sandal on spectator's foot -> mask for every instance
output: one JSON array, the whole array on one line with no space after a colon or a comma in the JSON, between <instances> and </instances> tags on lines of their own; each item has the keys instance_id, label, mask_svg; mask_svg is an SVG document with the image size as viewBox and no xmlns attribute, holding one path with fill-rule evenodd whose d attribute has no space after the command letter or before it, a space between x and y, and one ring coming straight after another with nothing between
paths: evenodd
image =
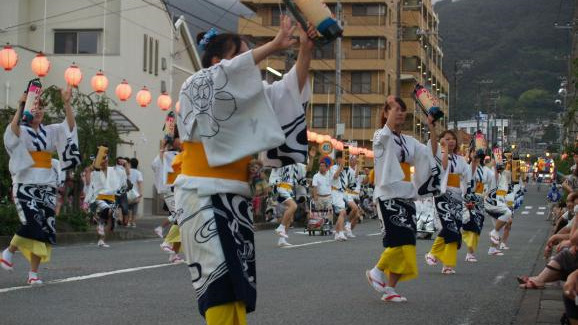
<instances>
[{"instance_id":1,"label":"sandal on spectator's foot","mask_svg":"<svg viewBox=\"0 0 578 325\"><path fill-rule=\"evenodd\" d=\"M528 279L528 281L523 284L520 284L519 287L523 289L544 289L544 285L539 286L532 280Z\"/></svg>"},{"instance_id":2,"label":"sandal on spectator's foot","mask_svg":"<svg viewBox=\"0 0 578 325\"><path fill-rule=\"evenodd\" d=\"M516 278L518 283L520 284L524 284L529 281L529 276L517 276Z\"/></svg>"}]
</instances>

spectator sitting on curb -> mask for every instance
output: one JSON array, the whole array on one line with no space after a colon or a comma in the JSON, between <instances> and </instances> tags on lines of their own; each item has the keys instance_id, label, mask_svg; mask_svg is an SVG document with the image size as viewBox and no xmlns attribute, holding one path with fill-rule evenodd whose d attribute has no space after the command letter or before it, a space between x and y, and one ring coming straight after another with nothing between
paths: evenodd
<instances>
[{"instance_id":1,"label":"spectator sitting on curb","mask_svg":"<svg viewBox=\"0 0 578 325\"><path fill-rule=\"evenodd\" d=\"M560 280L565 280L574 270L578 269L578 259L576 256L578 240L578 233L576 224L573 218L560 232L550 237L546 245L545 252L545 258L549 257L555 245L559 245L556 250L557 254L550 260L542 271L536 276L529 277L527 276L521 276L517 277L520 287L526 289L540 289L544 288L545 283ZM567 206L578 209L578 192L573 192L568 197Z\"/></svg>"}]
</instances>

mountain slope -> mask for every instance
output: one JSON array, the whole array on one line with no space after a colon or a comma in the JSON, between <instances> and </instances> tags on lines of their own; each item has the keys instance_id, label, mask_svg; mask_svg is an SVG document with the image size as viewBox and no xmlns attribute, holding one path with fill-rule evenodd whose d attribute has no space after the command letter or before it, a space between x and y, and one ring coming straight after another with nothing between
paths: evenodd
<instances>
[{"instance_id":1,"label":"mountain slope","mask_svg":"<svg viewBox=\"0 0 578 325\"><path fill-rule=\"evenodd\" d=\"M454 78L454 64L456 60L471 59L475 61L474 66L460 77L458 83L458 109L452 111L456 118L469 118L476 110L493 111L493 106L488 99L489 90L499 90L502 98L498 103L497 110L500 114L522 113L529 120L555 110L554 97L560 85L559 76L567 76L568 64L564 56L568 55L570 47L570 30L553 28L555 21L563 24L571 20L574 0L462 0L458 1L444 0L436 3L435 8L440 20L440 34L443 39L444 63L444 72L453 84ZM541 98L539 103L520 102L520 97L525 91L539 89L547 91L547 99ZM484 83L479 84L482 79Z\"/></svg>"}]
</instances>

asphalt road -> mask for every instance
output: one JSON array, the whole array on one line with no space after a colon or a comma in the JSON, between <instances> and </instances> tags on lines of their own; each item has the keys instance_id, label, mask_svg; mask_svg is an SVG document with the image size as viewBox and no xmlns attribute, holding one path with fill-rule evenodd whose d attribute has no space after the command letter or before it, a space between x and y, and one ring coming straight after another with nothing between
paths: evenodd
<instances>
[{"instance_id":1,"label":"asphalt road","mask_svg":"<svg viewBox=\"0 0 578 325\"><path fill-rule=\"evenodd\" d=\"M418 279L398 285L398 291L409 299L409 303L395 304L381 302L379 294L369 287L363 272L375 264L382 250L377 221L363 222L356 230L358 237L343 243L332 241L332 237L313 237L295 233L300 229L291 229L290 236L295 248L276 248L276 237L271 230L257 232L258 310L247 317L250 324L467 324L511 324L518 310L523 292L517 287L514 277L531 271L549 230L545 217L545 186L540 193L531 187L521 211L517 211L510 241L510 249L503 257L487 256L489 219L482 235L477 264L463 262L466 249L460 249L457 274L451 276L441 275L441 266L430 267L425 264L423 256L429 249L433 240L419 240L417 246L420 275ZM99 324L205 324L198 312L186 264L168 265L166 255L159 250L160 239L117 242L108 249L99 249L94 245L77 245L54 248L52 262L42 266L41 273L46 285L31 288L25 285L28 267L20 254L15 257L16 270L12 273L0 272L0 324Z\"/></svg>"}]
</instances>

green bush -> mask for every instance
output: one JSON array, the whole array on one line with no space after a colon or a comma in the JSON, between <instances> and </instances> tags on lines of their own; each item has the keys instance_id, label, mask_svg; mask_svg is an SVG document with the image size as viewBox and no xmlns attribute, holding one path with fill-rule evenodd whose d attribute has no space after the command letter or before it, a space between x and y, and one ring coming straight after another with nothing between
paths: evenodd
<instances>
[{"instance_id":1,"label":"green bush","mask_svg":"<svg viewBox=\"0 0 578 325\"><path fill-rule=\"evenodd\" d=\"M0 236L10 236L14 234L19 228L21 224L17 214L16 207L12 204L0 204Z\"/></svg>"},{"instance_id":2,"label":"green bush","mask_svg":"<svg viewBox=\"0 0 578 325\"><path fill-rule=\"evenodd\" d=\"M69 211L71 212L66 211L61 213L56 219L56 223L57 231L60 232L74 231L75 232L84 232L88 231L89 227L89 220L90 214L83 211L79 211L75 212Z\"/></svg>"},{"instance_id":3,"label":"green bush","mask_svg":"<svg viewBox=\"0 0 578 325\"><path fill-rule=\"evenodd\" d=\"M77 212L62 212L60 216L56 217L56 224L57 232L86 232L89 228L89 214L83 211ZM16 207L12 204L0 204L0 236L11 236L18 230L21 224L17 214Z\"/></svg>"}]
</instances>

